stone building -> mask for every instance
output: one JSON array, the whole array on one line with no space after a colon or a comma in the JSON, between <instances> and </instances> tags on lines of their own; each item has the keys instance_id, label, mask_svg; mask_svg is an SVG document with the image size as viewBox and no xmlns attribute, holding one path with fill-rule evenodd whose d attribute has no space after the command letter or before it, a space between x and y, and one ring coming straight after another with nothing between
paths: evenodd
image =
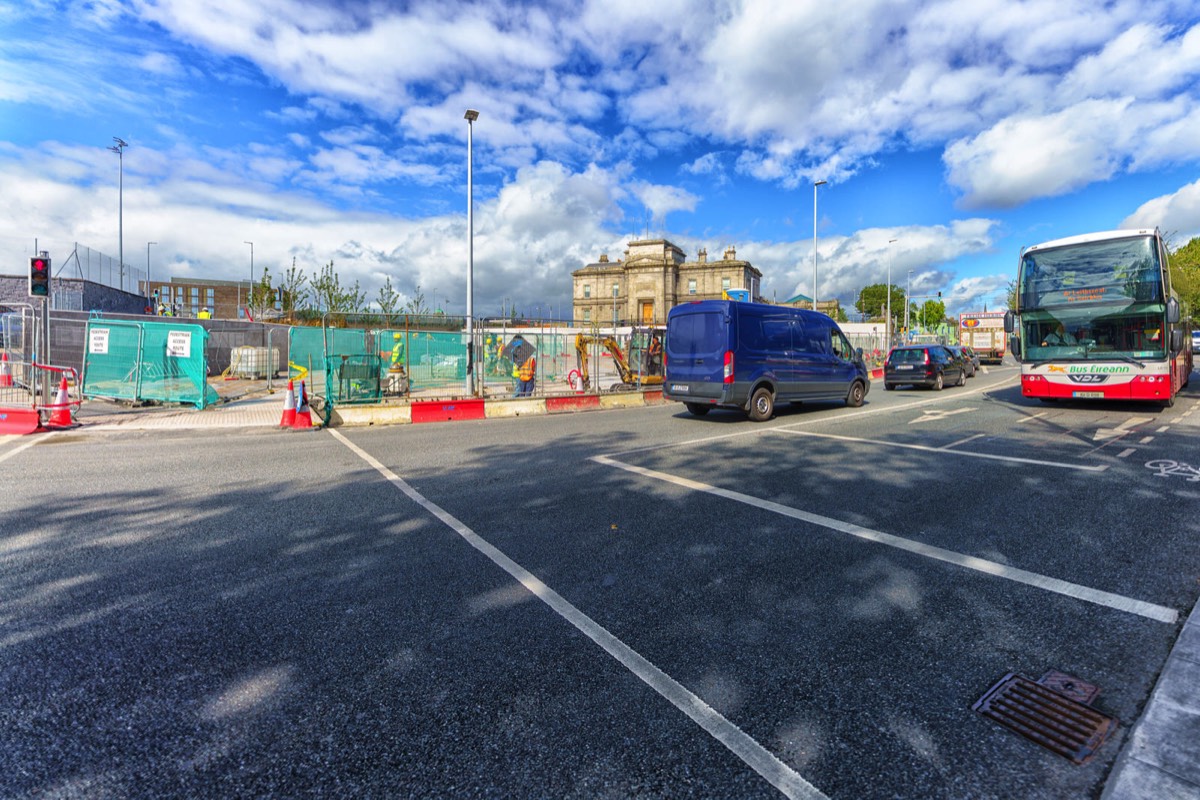
<instances>
[{"instance_id":1,"label":"stone building","mask_svg":"<svg viewBox=\"0 0 1200 800\"><path fill-rule=\"evenodd\" d=\"M748 290L751 300L760 301L761 273L748 262L737 259L734 247L728 247L720 260L708 261L706 249L700 249L695 261L687 261L683 250L665 239L630 241L622 259L611 263L605 253L598 261L572 272L574 324L627 325L664 325L670 307L695 300L721 299L725 290L736 289Z\"/></svg>"}]
</instances>

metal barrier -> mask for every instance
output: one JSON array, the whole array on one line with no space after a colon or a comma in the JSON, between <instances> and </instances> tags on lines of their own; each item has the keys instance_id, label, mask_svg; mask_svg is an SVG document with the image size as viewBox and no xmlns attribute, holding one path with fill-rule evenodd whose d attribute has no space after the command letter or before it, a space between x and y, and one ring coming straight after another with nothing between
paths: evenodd
<instances>
[{"instance_id":1,"label":"metal barrier","mask_svg":"<svg viewBox=\"0 0 1200 800\"><path fill-rule=\"evenodd\" d=\"M34 432L45 424L60 427L73 425L73 415L80 407L81 399L77 374L73 368L42 364L26 361L5 360L0 356L0 434L25 434Z\"/></svg>"}]
</instances>

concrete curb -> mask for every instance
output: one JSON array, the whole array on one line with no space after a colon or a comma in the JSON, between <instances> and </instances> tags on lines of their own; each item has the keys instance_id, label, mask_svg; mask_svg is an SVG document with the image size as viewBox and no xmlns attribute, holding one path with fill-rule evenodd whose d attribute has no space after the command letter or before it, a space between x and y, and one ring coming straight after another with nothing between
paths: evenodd
<instances>
[{"instance_id":1,"label":"concrete curb","mask_svg":"<svg viewBox=\"0 0 1200 800\"><path fill-rule=\"evenodd\" d=\"M1101 795L1101 800L1197 800L1200 796L1200 760L1196 757L1200 738L1200 694L1195 690L1200 684L1200 603L1196 603L1169 656L1148 703L1117 760Z\"/></svg>"}]
</instances>

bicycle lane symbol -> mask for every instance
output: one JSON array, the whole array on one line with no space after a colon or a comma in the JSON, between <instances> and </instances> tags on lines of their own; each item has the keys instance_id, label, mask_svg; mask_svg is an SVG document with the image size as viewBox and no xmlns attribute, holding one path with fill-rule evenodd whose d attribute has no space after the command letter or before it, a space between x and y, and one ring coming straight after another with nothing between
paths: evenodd
<instances>
[{"instance_id":1,"label":"bicycle lane symbol","mask_svg":"<svg viewBox=\"0 0 1200 800\"><path fill-rule=\"evenodd\" d=\"M1186 463L1162 459L1145 462L1145 467L1156 471L1156 477L1165 477L1178 476L1183 477L1190 482L1200 482L1200 469L1193 467Z\"/></svg>"}]
</instances>

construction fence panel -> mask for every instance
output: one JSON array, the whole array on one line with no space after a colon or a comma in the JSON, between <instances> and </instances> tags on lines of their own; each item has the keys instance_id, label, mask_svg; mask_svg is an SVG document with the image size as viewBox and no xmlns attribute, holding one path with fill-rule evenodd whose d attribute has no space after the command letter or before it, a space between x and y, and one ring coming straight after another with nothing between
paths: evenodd
<instances>
[{"instance_id":1,"label":"construction fence panel","mask_svg":"<svg viewBox=\"0 0 1200 800\"><path fill-rule=\"evenodd\" d=\"M203 326L178 322L129 322L103 319L88 321L84 357L83 396L122 399L138 402L150 401L188 403L202 409L219 400L216 390L208 385L206 354L207 332Z\"/></svg>"}]
</instances>

